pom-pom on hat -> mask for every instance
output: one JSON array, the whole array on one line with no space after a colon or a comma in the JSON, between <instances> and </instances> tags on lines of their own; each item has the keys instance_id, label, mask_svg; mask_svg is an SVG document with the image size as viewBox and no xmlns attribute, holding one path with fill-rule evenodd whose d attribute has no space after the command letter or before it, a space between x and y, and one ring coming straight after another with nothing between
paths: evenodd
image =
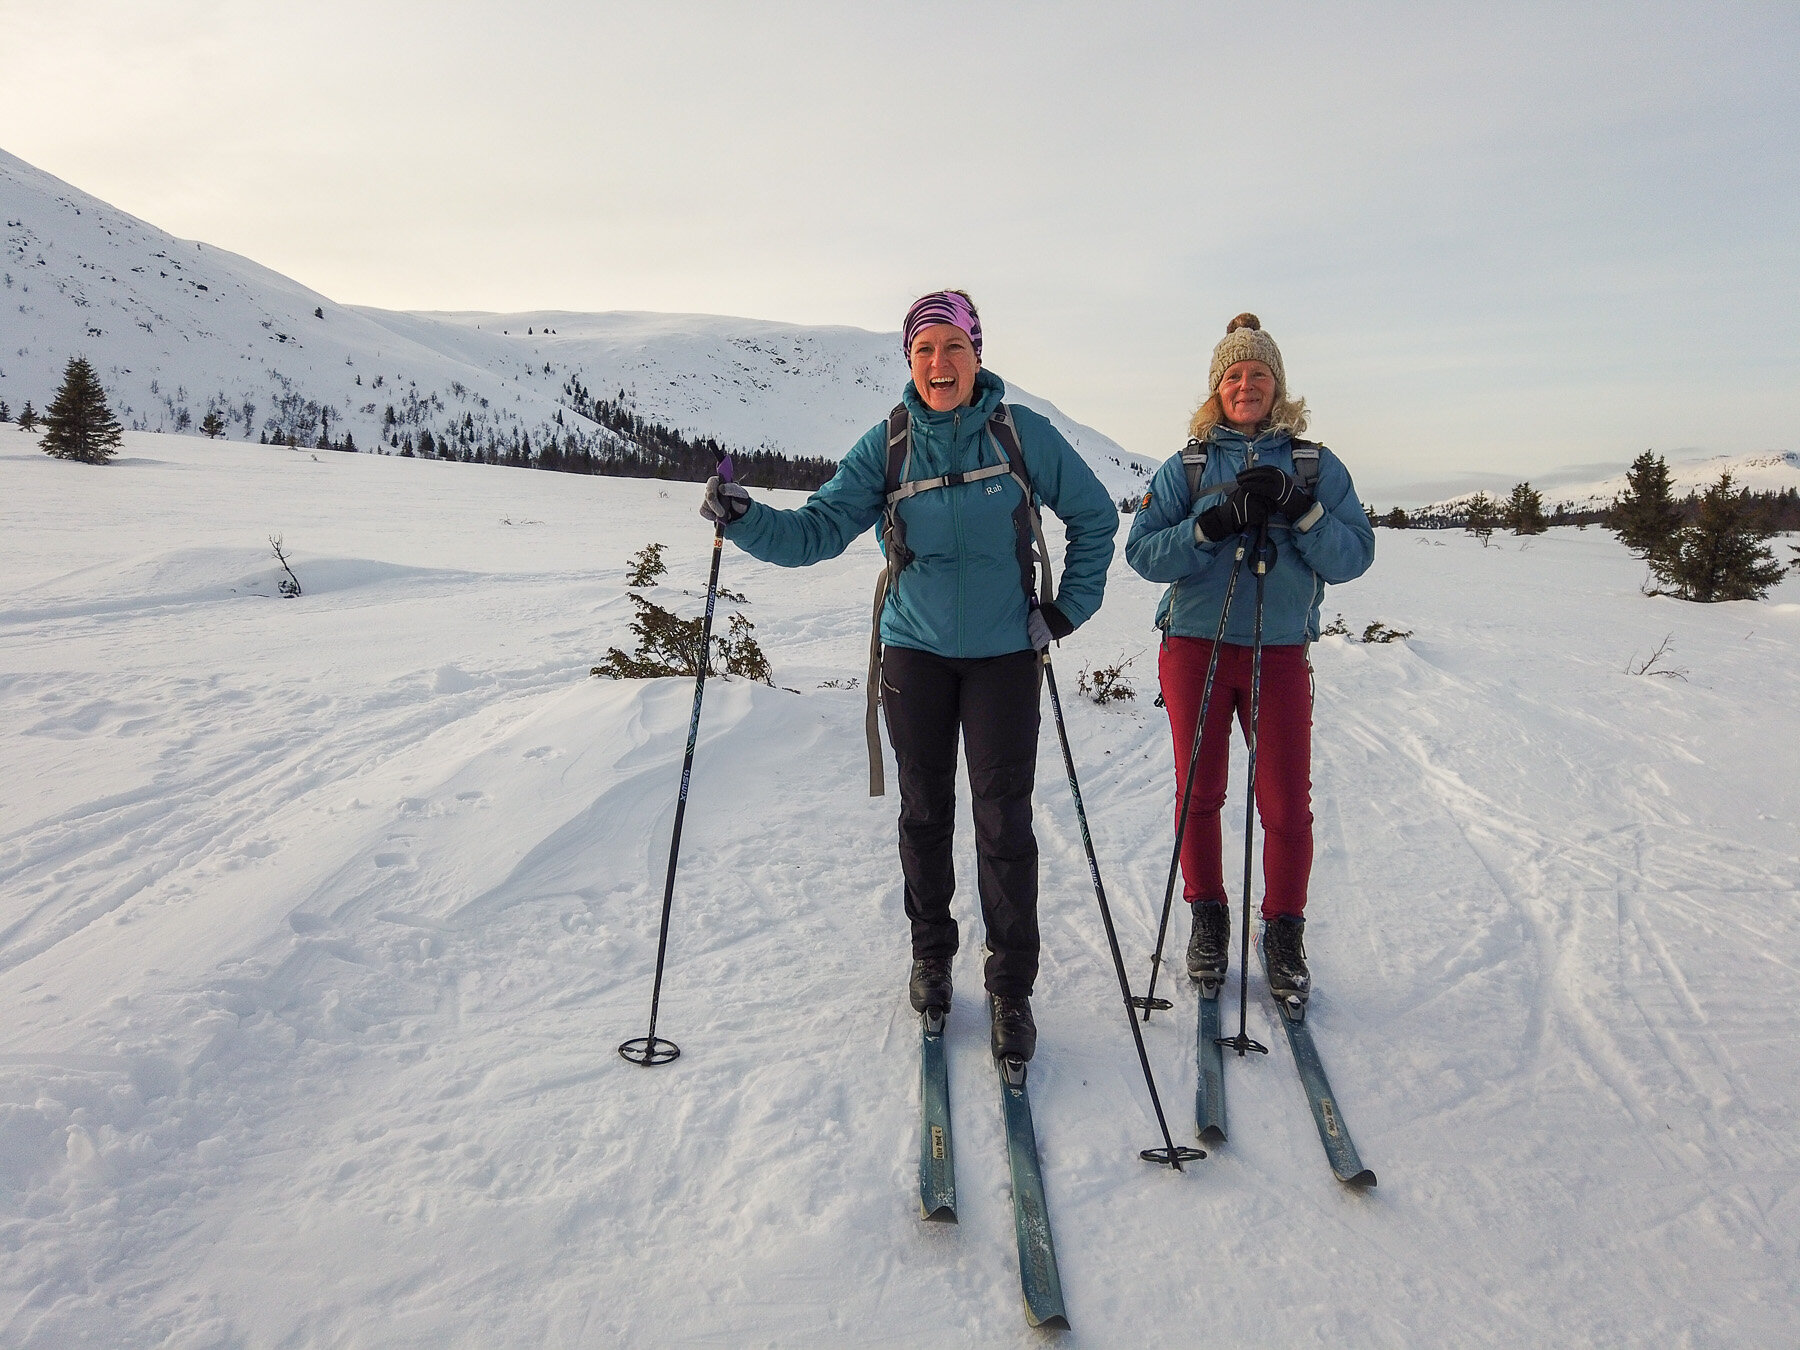
<instances>
[{"instance_id":1,"label":"pom-pom on hat","mask_svg":"<svg viewBox=\"0 0 1800 1350\"><path fill-rule=\"evenodd\" d=\"M1268 366L1275 378L1275 399L1278 404L1288 396L1284 368L1280 351L1273 339L1261 330L1260 320L1253 313L1243 313L1230 320L1225 338L1214 348L1209 373L1209 393L1216 393L1228 368L1239 361L1256 360Z\"/></svg>"}]
</instances>

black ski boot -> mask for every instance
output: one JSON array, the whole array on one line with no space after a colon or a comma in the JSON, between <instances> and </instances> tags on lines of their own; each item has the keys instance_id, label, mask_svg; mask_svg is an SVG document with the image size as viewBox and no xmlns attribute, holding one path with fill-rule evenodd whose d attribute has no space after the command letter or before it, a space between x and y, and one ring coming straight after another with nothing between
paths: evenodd
<instances>
[{"instance_id":1,"label":"black ski boot","mask_svg":"<svg viewBox=\"0 0 1800 1350\"><path fill-rule=\"evenodd\" d=\"M1221 984L1228 970L1231 929L1229 905L1222 902L1200 901L1192 905L1192 929L1186 952L1187 972L1195 982Z\"/></svg>"},{"instance_id":2,"label":"black ski boot","mask_svg":"<svg viewBox=\"0 0 1800 1350\"><path fill-rule=\"evenodd\" d=\"M929 957L916 960L912 963L909 986L909 997L914 1010L922 1013L928 1008L935 1007L946 1013L950 1007L952 995L952 959L947 957Z\"/></svg>"},{"instance_id":3,"label":"black ski boot","mask_svg":"<svg viewBox=\"0 0 1800 1350\"><path fill-rule=\"evenodd\" d=\"M1297 1001L1304 1004L1310 995L1310 973L1306 964L1303 940L1305 920L1298 916L1280 916L1265 921L1263 928L1263 948L1271 992L1281 1002Z\"/></svg>"},{"instance_id":4,"label":"black ski boot","mask_svg":"<svg viewBox=\"0 0 1800 1350\"><path fill-rule=\"evenodd\" d=\"M1029 1062L1034 1053L1037 1033L1028 998L990 995L990 1009L992 1021L992 1052L996 1058Z\"/></svg>"}]
</instances>

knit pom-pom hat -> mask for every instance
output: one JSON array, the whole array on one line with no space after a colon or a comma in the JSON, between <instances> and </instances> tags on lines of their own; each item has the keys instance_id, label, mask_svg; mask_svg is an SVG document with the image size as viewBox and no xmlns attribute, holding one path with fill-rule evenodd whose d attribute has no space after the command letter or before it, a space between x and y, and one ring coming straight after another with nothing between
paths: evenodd
<instances>
[{"instance_id":1,"label":"knit pom-pom hat","mask_svg":"<svg viewBox=\"0 0 1800 1350\"><path fill-rule=\"evenodd\" d=\"M1287 387L1281 353L1274 340L1261 330L1260 320L1253 313L1242 313L1231 320L1227 328L1227 334L1214 349L1209 372L1209 393L1216 394L1226 372L1232 365L1244 360L1257 360L1268 366L1275 378L1275 401L1278 405L1286 396Z\"/></svg>"}]
</instances>

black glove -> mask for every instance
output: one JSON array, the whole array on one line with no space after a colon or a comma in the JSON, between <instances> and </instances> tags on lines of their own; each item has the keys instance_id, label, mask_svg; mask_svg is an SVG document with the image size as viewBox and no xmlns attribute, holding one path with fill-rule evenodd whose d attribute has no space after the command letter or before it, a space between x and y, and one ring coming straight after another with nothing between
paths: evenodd
<instances>
[{"instance_id":1,"label":"black glove","mask_svg":"<svg viewBox=\"0 0 1800 1350\"><path fill-rule=\"evenodd\" d=\"M1074 627L1054 604L1033 605L1028 615L1028 638L1033 648L1039 652L1046 651L1053 640L1059 640L1068 636L1074 631Z\"/></svg>"},{"instance_id":2,"label":"black glove","mask_svg":"<svg viewBox=\"0 0 1800 1350\"><path fill-rule=\"evenodd\" d=\"M1283 515L1291 522L1297 522L1315 506L1315 496L1301 486L1294 477L1274 464L1258 464L1237 474L1237 483L1243 491L1266 500L1272 513Z\"/></svg>"},{"instance_id":3,"label":"black glove","mask_svg":"<svg viewBox=\"0 0 1800 1350\"><path fill-rule=\"evenodd\" d=\"M1267 523L1271 510L1270 503L1262 497L1251 494L1234 484L1218 503L1198 513L1195 522L1196 542L1219 542Z\"/></svg>"},{"instance_id":4,"label":"black glove","mask_svg":"<svg viewBox=\"0 0 1800 1350\"><path fill-rule=\"evenodd\" d=\"M723 480L715 474L708 480L700 514L707 519L716 522L731 523L742 517L748 510L751 501L746 490L736 483Z\"/></svg>"}]
</instances>

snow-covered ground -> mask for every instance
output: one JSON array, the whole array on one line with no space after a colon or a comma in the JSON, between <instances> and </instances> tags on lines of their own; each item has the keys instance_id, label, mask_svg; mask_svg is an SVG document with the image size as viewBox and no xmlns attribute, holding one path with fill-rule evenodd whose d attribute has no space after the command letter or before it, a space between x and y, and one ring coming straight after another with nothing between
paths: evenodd
<instances>
[{"instance_id":1,"label":"snow-covered ground","mask_svg":"<svg viewBox=\"0 0 1800 1350\"><path fill-rule=\"evenodd\" d=\"M656 1071L625 1064L613 1047L645 1030L663 876L692 686L592 680L587 668L626 635L625 560L653 539L669 548L663 602L697 612L711 541L693 487L135 435L109 468L51 462L14 426L0 426L0 1342L8 1346L1036 1345L1021 1316L996 1086L978 1006L978 934L967 929L950 1038L962 1222L927 1226L916 1218L917 1030L901 996L906 958L890 800L865 799L859 688L872 577L873 543L807 572L780 572L727 548L724 582L743 593L781 687L708 685L659 1026L685 1053ZM1227 1066L1230 1142L1179 1176L1136 1159L1155 1137L1051 734L1041 742L1044 956L1032 1091L1074 1345L1792 1345L1800 1288L1800 904L1794 745L1800 741L1800 577L1760 602L1700 607L1639 594L1642 568L1599 529L1529 540L1381 531L1374 571L1326 599L1355 634L1374 619L1413 633L1404 643L1319 642L1312 1019L1346 1118L1380 1187L1349 1193L1330 1177L1283 1043L1253 985L1249 1027L1274 1053ZM1089 814L1134 983L1144 981L1169 844L1169 748L1154 693L1153 590L1118 563L1105 611L1056 655ZM1146 1037L1178 1138L1191 1132L1193 993L1179 980ZM1140 700L1119 712L1074 697L1080 670L1129 656ZM269 535L282 535L306 594L279 600ZM1673 679L1633 673L1664 642Z\"/></svg>"}]
</instances>

